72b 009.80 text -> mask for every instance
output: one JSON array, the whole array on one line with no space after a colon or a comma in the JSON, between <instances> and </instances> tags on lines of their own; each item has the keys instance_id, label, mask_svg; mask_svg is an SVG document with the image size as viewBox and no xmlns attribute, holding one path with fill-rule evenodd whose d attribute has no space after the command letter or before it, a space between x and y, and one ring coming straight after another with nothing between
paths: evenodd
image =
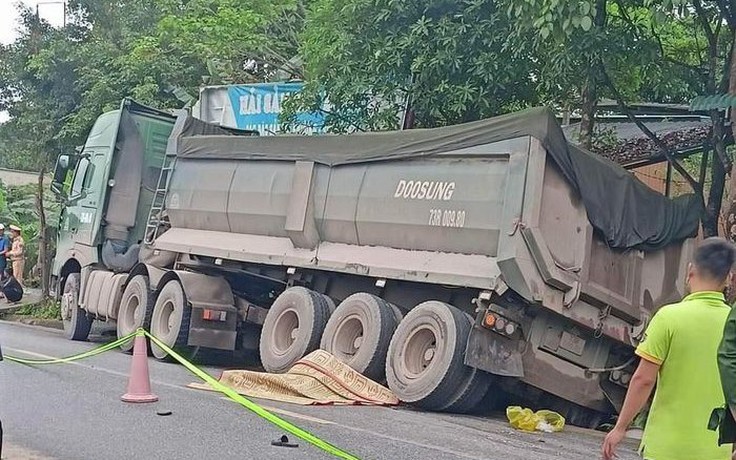
<instances>
[{"instance_id":1,"label":"72b 009.80 text","mask_svg":"<svg viewBox=\"0 0 736 460\"><path fill-rule=\"evenodd\" d=\"M463 228L465 225L466 212L463 210L457 210L459 211L452 210L430 209L428 225L432 226L436 226L458 228Z\"/></svg>"}]
</instances>

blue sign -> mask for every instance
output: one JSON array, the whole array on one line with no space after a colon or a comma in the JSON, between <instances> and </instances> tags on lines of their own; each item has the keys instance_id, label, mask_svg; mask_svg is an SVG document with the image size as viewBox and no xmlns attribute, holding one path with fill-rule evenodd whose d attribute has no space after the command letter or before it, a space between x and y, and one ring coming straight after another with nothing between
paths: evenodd
<instances>
[{"instance_id":1,"label":"blue sign","mask_svg":"<svg viewBox=\"0 0 736 460\"><path fill-rule=\"evenodd\" d=\"M235 120L238 128L258 131L262 135L272 135L280 132L279 115L282 111L282 107L286 98L302 90L304 84L298 81L291 83L267 83L232 86L228 88L228 93L231 103ZM298 132L305 134L319 133L323 132L324 118L322 114L316 113L303 113L296 116L299 126Z\"/></svg>"}]
</instances>

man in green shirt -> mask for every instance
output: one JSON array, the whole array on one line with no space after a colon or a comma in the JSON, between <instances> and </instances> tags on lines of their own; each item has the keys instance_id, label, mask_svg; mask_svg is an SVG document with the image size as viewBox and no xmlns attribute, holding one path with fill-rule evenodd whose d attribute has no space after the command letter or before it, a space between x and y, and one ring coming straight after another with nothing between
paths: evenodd
<instances>
[{"instance_id":1,"label":"man in green shirt","mask_svg":"<svg viewBox=\"0 0 736 460\"><path fill-rule=\"evenodd\" d=\"M635 416L644 407L656 383L656 388L640 448L646 460L731 460L731 448L727 445L719 447L716 433L707 429L712 409L724 403L716 357L723 330L730 308L725 301L723 292L728 282L736 259L736 247L723 238L708 238L699 246L688 269L687 282L690 294L679 303L662 307L654 315L636 352L641 359L629 385L628 391L616 425L606 437L602 449L603 459L609 460L615 457L615 450Z\"/></svg>"}]
</instances>

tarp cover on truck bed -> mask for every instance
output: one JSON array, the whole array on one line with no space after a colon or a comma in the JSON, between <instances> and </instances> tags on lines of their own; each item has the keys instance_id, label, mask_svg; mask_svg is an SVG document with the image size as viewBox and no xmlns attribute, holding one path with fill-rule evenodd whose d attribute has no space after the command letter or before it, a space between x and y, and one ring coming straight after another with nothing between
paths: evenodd
<instances>
[{"instance_id":1,"label":"tarp cover on truck bed","mask_svg":"<svg viewBox=\"0 0 736 460\"><path fill-rule=\"evenodd\" d=\"M582 198L591 224L606 240L611 248L653 250L697 234L703 200L694 194L669 199L652 190L620 166L595 154L568 143L553 113L548 108L535 108L515 113L469 123L439 128L337 135L304 136L292 135L264 137L225 135L203 135L203 129L183 129L178 140L177 157L196 159L261 160L304 160L330 165L335 165L420 157L477 146L520 137L532 136L541 142L569 182Z\"/></svg>"}]
</instances>

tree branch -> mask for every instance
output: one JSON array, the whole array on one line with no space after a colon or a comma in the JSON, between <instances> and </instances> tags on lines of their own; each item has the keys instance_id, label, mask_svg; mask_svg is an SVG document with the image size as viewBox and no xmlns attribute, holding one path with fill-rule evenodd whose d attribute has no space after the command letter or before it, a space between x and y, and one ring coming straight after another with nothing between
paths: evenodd
<instances>
[{"instance_id":1,"label":"tree branch","mask_svg":"<svg viewBox=\"0 0 736 460\"><path fill-rule=\"evenodd\" d=\"M712 50L711 55L716 54L712 51L717 49L717 41L714 33L707 19L706 13L702 5L701 0L693 0L693 5L696 11L698 19L701 23L703 29L709 44Z\"/></svg>"},{"instance_id":2,"label":"tree branch","mask_svg":"<svg viewBox=\"0 0 736 460\"><path fill-rule=\"evenodd\" d=\"M695 42L698 58L701 67L705 67L705 62L703 56L701 48L699 41L698 32L696 28L692 28L694 42Z\"/></svg>"},{"instance_id":3,"label":"tree branch","mask_svg":"<svg viewBox=\"0 0 736 460\"><path fill-rule=\"evenodd\" d=\"M734 42L732 41L729 51L725 61L720 83L718 87L720 93L726 93L729 89L731 64L733 57L734 46L735 46Z\"/></svg>"},{"instance_id":4,"label":"tree branch","mask_svg":"<svg viewBox=\"0 0 736 460\"><path fill-rule=\"evenodd\" d=\"M726 153L725 148L721 147L725 145L725 139L726 134L720 129L714 129L712 137L715 151L718 159L723 166L725 170L729 171L732 164ZM719 125L723 126L725 120L719 110L711 110L710 115L713 126Z\"/></svg>"},{"instance_id":5,"label":"tree branch","mask_svg":"<svg viewBox=\"0 0 736 460\"><path fill-rule=\"evenodd\" d=\"M675 169L689 184L696 193L702 194L702 185L697 182L676 160L669 147L653 132L637 118L625 103L622 96L613 83L603 64L599 63L599 71L604 83L609 89L613 95L619 108L627 117L632 122L649 138L651 139L668 161Z\"/></svg>"}]
</instances>

